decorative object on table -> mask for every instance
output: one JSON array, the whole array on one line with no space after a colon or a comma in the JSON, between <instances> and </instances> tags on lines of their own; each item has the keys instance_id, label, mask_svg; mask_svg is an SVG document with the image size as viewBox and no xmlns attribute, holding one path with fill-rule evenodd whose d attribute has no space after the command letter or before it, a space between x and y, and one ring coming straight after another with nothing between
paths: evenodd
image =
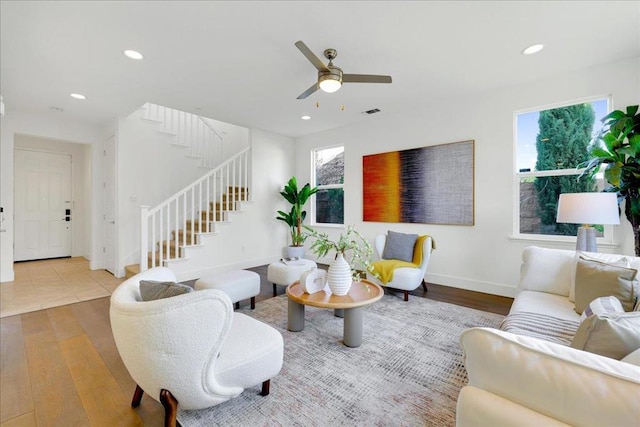
<instances>
[{"instance_id":1,"label":"decorative object on table","mask_svg":"<svg viewBox=\"0 0 640 427\"><path fill-rule=\"evenodd\" d=\"M302 230L302 224L306 216L306 212L302 209L311 196L318 191L317 187L311 188L309 183L305 184L299 191L295 175L288 182L280 193L286 201L291 204L291 209L289 213L279 210L277 211L278 215L276 219L283 221L289 226L290 230L292 243L288 248L288 258L297 257L304 258L304 243L307 237Z\"/></svg>"},{"instance_id":2,"label":"decorative object on table","mask_svg":"<svg viewBox=\"0 0 640 427\"><path fill-rule=\"evenodd\" d=\"M474 225L474 140L363 156L363 221L384 222L421 223L455 225Z\"/></svg>"},{"instance_id":3,"label":"decorative object on table","mask_svg":"<svg viewBox=\"0 0 640 427\"><path fill-rule=\"evenodd\" d=\"M591 226L596 225L620 224L617 201L617 197L615 193L605 193L587 192L585 193L566 193L560 194L558 205L556 222L563 223L582 224L578 229L576 247L576 251L582 251L597 252L596 233L596 229Z\"/></svg>"},{"instance_id":4,"label":"decorative object on table","mask_svg":"<svg viewBox=\"0 0 640 427\"><path fill-rule=\"evenodd\" d=\"M619 201L625 200L625 214L631 224L634 235L636 256L640 256L640 117L638 104L626 107L626 112L619 110L613 111L602 119L605 126L599 135L592 142L589 148L589 154L594 157L584 166L585 170L581 176L586 175L592 177L599 171L602 164L606 164L604 175L605 179L612 187L606 191L617 194Z\"/></svg>"},{"instance_id":5,"label":"decorative object on table","mask_svg":"<svg viewBox=\"0 0 640 427\"><path fill-rule=\"evenodd\" d=\"M314 268L311 269L303 273L300 278L300 285L302 289L305 293L310 294L316 293L321 291L325 288L327 280L327 271L320 269Z\"/></svg>"},{"instance_id":6,"label":"decorative object on table","mask_svg":"<svg viewBox=\"0 0 640 427\"><path fill-rule=\"evenodd\" d=\"M332 241L326 233L321 233L309 227L305 227L307 235L315 239L310 249L319 257L323 257L335 249L336 253L334 260L330 265L328 272L327 279L329 287L332 293L339 296L346 295L349 291L352 281L359 281L361 278L361 270L372 272L371 257L373 253L373 249L366 239L351 225L347 227L347 232L340 235L337 241ZM347 260L344 256L350 253L351 257ZM361 267L359 270L353 267Z\"/></svg>"}]
</instances>

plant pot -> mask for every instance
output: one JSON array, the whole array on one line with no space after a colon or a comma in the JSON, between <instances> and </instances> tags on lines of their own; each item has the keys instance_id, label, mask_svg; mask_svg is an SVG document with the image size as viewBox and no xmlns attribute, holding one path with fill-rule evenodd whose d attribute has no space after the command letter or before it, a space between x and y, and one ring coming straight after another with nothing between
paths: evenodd
<instances>
[{"instance_id":1,"label":"plant pot","mask_svg":"<svg viewBox=\"0 0 640 427\"><path fill-rule=\"evenodd\" d=\"M331 264L328 270L327 281L332 294L339 296L347 295L350 289L352 282L352 273L350 265L344 258L343 254L339 252L335 260Z\"/></svg>"},{"instance_id":2,"label":"plant pot","mask_svg":"<svg viewBox=\"0 0 640 427\"><path fill-rule=\"evenodd\" d=\"M297 257L301 259L304 258L305 254L305 250L304 246L288 246L287 249L287 257L289 258L293 258Z\"/></svg>"}]
</instances>

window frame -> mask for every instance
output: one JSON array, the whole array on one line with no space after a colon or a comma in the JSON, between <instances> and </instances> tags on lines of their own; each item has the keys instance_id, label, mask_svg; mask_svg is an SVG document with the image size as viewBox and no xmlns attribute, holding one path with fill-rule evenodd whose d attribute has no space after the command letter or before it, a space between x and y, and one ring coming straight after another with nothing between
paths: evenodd
<instances>
[{"instance_id":1,"label":"window frame","mask_svg":"<svg viewBox=\"0 0 640 427\"><path fill-rule=\"evenodd\" d=\"M518 115L523 114L565 107L573 105L601 100L606 100L607 104L607 114L613 111L613 102L611 94L592 96L529 108L514 111L513 116L513 154L512 167L513 173L512 177L513 205L513 224L511 240L523 240L537 242L576 243L576 236L570 236L524 233L520 233L520 188L521 180L525 178L578 175L584 171L584 169L573 168L538 171L520 172L518 166ZM597 237L597 244L603 247L609 247L614 248L620 246L614 239L614 230L613 225L603 225L604 231L602 237Z\"/></svg>"},{"instance_id":2,"label":"window frame","mask_svg":"<svg viewBox=\"0 0 640 427\"><path fill-rule=\"evenodd\" d=\"M311 187L317 187L320 192L320 190L339 189L343 189L343 207L345 207L344 201L345 199L344 182L341 184L337 184L317 185L316 168L315 164L316 152L341 147L343 150L343 156L345 153L345 144L334 144L330 145L312 148L310 151L310 177ZM311 216L309 221L312 226L320 227L339 228L343 228L345 227L343 215L343 224L333 223L322 223L316 222L316 195L314 194L311 199L310 208L310 214ZM343 178L344 176L344 169L343 171Z\"/></svg>"}]
</instances>

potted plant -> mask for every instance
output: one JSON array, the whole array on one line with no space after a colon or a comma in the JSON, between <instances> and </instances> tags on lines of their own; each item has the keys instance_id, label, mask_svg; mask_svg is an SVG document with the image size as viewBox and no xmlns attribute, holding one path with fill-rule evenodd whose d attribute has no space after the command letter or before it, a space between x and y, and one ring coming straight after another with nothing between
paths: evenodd
<instances>
[{"instance_id":1,"label":"potted plant","mask_svg":"<svg viewBox=\"0 0 640 427\"><path fill-rule=\"evenodd\" d=\"M307 237L302 230L302 223L306 216L306 212L302 208L306 204L310 197L318 191L317 187L311 188L309 183L305 184L301 189L298 189L297 181L294 175L288 182L280 193L291 205L291 209L289 213L279 210L277 211L278 215L276 219L283 221L289 226L290 230L292 243L288 250L288 255L290 258L295 257L304 258L304 243Z\"/></svg>"},{"instance_id":2,"label":"potted plant","mask_svg":"<svg viewBox=\"0 0 640 427\"><path fill-rule=\"evenodd\" d=\"M632 226L634 236L636 256L640 256L640 116L638 112L639 106L635 105L626 107L626 112L619 110L613 111L602 119L604 126L601 132L592 142L589 148L589 152L592 157L585 166L585 170L581 176L587 175L592 177L599 171L602 164L606 164L604 172L604 178L612 186L604 191L617 192L619 202L625 201L625 214Z\"/></svg>"},{"instance_id":3,"label":"potted plant","mask_svg":"<svg viewBox=\"0 0 640 427\"><path fill-rule=\"evenodd\" d=\"M336 251L334 260L330 265L328 270L327 281L332 293L336 295L347 295L353 281L359 281L363 270L365 271L372 272L371 258L373 254L373 249L367 240L351 225L347 227L346 233L340 235L337 240L331 240L326 233L321 233L309 227L305 227L307 236L315 239L310 248L318 257L323 257L331 251ZM350 259L345 258L349 253Z\"/></svg>"}]
</instances>

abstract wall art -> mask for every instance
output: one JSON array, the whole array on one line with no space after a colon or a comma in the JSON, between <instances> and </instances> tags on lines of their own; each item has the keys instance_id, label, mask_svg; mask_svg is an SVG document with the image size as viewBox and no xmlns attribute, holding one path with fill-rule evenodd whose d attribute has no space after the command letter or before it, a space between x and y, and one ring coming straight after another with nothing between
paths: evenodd
<instances>
[{"instance_id":1,"label":"abstract wall art","mask_svg":"<svg viewBox=\"0 0 640 427\"><path fill-rule=\"evenodd\" d=\"M442 224L453 225L474 225L474 140L465 141L391 152L363 156L363 220L374 222Z\"/></svg>"}]
</instances>

